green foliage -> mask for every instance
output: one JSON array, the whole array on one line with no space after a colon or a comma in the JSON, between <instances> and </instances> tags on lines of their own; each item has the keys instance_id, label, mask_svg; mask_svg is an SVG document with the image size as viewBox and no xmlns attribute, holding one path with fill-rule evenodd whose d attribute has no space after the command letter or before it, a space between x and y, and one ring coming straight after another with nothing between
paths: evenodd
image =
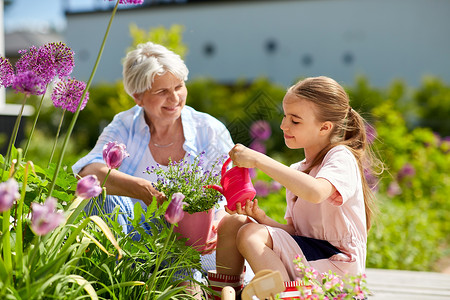
<instances>
[{"instance_id":1,"label":"green foliage","mask_svg":"<svg viewBox=\"0 0 450 300\"><path fill-rule=\"evenodd\" d=\"M182 25L176 24L167 29L163 26L155 27L151 28L147 31L141 29L135 24L130 24L130 34L133 40L132 45L127 50L127 52L136 48L137 45L150 41L157 44L160 44L173 51L179 55L184 58L188 51L187 47L182 41L182 35L184 28Z\"/></svg>"},{"instance_id":2,"label":"green foliage","mask_svg":"<svg viewBox=\"0 0 450 300\"><path fill-rule=\"evenodd\" d=\"M11 299L77 299L89 296L92 299L191 299L180 283L186 280L192 280L192 270L200 268L200 256L198 252L185 244L185 240L180 238L165 221L164 215L168 202L158 208L155 200L144 212L139 204L135 208L135 216L144 215L151 225L151 231L147 232L139 225L140 217L130 220L141 238L137 240L131 235L124 234L121 226L117 221L118 209L112 215L94 216L86 216L83 210L89 199L84 200L73 196L77 181L70 172L61 170L58 175L53 196L59 199L58 207L65 212L66 220L64 224L48 234L41 237L34 235L30 228L30 208L32 202L42 202L49 184L47 178L53 174L55 166L45 169L35 165L32 171L27 171L20 160L20 152L13 148L12 157L19 158L11 175L19 182L21 189L26 189L23 205L23 215L18 219L18 204L12 208L12 222L3 214L0 218L0 249L9 246L17 251L11 252L12 270L8 267L6 258L2 254L0 261L0 298ZM158 259L162 263L159 268L155 268L155 263ZM6 181L10 174L5 173L1 181ZM4 158L0 155L0 164L4 164ZM5 230L10 231L10 235L5 235ZM22 249L20 258L17 249ZM28 178L25 185L24 178L27 174ZM17 239L19 232L23 238ZM6 220L8 228L4 227ZM23 222L24 227L18 227Z\"/></svg>"},{"instance_id":3,"label":"green foliage","mask_svg":"<svg viewBox=\"0 0 450 300\"><path fill-rule=\"evenodd\" d=\"M423 127L428 127L444 136L450 136L450 86L438 78L430 77L426 77L421 86L416 92L414 96L415 104L419 106L418 110L419 110L420 119L419 124Z\"/></svg>"}]
</instances>

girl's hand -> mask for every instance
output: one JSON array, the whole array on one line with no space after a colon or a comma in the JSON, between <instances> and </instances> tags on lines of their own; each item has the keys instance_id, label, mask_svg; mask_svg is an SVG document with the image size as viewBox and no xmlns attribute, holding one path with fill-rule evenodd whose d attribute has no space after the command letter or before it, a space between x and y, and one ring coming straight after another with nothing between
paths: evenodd
<instances>
[{"instance_id":1,"label":"girl's hand","mask_svg":"<svg viewBox=\"0 0 450 300\"><path fill-rule=\"evenodd\" d=\"M240 144L237 144L230 150L229 155L232 160L234 165L239 167L252 168L256 167L256 163L258 155L261 155L261 153L248 148Z\"/></svg>"},{"instance_id":2,"label":"girl's hand","mask_svg":"<svg viewBox=\"0 0 450 300\"><path fill-rule=\"evenodd\" d=\"M236 206L236 213L246 215L253 218L254 219L259 223L263 223L264 218L266 217L266 213L258 206L258 200L255 198L253 201L247 200L245 206L243 207L242 208L241 203L237 203Z\"/></svg>"}]
</instances>

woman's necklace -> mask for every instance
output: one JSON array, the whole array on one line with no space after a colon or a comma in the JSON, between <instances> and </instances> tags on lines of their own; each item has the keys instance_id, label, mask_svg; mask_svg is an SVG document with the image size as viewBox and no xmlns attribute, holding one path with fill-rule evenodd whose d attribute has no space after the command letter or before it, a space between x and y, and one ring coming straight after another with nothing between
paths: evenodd
<instances>
[{"instance_id":1,"label":"woman's necklace","mask_svg":"<svg viewBox=\"0 0 450 300\"><path fill-rule=\"evenodd\" d=\"M166 148L171 146L175 143L174 142L168 143L170 144L162 145L152 142L152 143L155 147L162 148Z\"/></svg>"}]
</instances>

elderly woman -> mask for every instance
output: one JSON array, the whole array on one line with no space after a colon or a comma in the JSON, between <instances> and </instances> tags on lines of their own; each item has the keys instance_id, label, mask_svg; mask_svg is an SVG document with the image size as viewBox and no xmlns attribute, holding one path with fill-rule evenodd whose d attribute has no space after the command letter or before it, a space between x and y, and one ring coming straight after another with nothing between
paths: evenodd
<instances>
[{"instance_id":1,"label":"elderly woman","mask_svg":"<svg viewBox=\"0 0 450 300\"><path fill-rule=\"evenodd\" d=\"M127 234L134 230L127 218L133 219L133 207L138 202L144 209L154 200L160 202L164 201L164 196L153 187L152 182L156 182L156 175L145 172L147 167L158 164L163 167L168 165L169 160L178 161L186 157L193 158L205 151L205 164L210 166L219 156L226 155L233 145L230 133L222 123L208 114L199 112L186 105L187 91L185 84L188 74L188 69L180 56L162 46L148 42L129 52L124 60L123 67L123 81L126 92L134 99L136 106L115 116L112 122L104 129L92 151L78 161L72 168L75 173L83 176L95 174L102 183L109 170L103 159L102 152L104 145L112 141L125 144L129 157L125 159L119 169L111 172L106 183L106 187L108 195L105 200L104 213L111 213L116 205L120 207L119 221ZM202 266L207 270L215 266L214 256L208 259L202 258ZM216 219L220 219L221 209L216 214ZM217 241L212 240L213 246Z\"/></svg>"}]
</instances>

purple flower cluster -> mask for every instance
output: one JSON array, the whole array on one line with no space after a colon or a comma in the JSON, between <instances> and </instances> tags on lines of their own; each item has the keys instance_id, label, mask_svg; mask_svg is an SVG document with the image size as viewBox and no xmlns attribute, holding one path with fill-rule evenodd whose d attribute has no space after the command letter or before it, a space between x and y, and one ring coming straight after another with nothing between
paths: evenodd
<instances>
[{"instance_id":1,"label":"purple flower cluster","mask_svg":"<svg viewBox=\"0 0 450 300\"><path fill-rule=\"evenodd\" d=\"M125 4L123 5L129 4L138 5L143 4L144 0L119 0L119 4ZM113 0L108 0L111 1L115 1Z\"/></svg>"},{"instance_id":2,"label":"purple flower cluster","mask_svg":"<svg viewBox=\"0 0 450 300\"><path fill-rule=\"evenodd\" d=\"M6 87L11 86L12 83L14 78L14 70L9 60L3 57L0 57L0 86Z\"/></svg>"},{"instance_id":3,"label":"purple flower cluster","mask_svg":"<svg viewBox=\"0 0 450 300\"><path fill-rule=\"evenodd\" d=\"M253 123L250 128L250 136L253 140L249 147L254 150L262 153L266 153L266 147L264 143L264 141L265 141L270 138L271 134L271 129L270 124L266 121L262 120L258 120Z\"/></svg>"},{"instance_id":4,"label":"purple flower cluster","mask_svg":"<svg viewBox=\"0 0 450 300\"><path fill-rule=\"evenodd\" d=\"M74 65L74 52L62 42L56 43L49 43L40 47L32 46L27 50L20 50L19 53L21 56L15 65L15 72L8 58L0 57L0 84L6 88L10 86L17 92L23 93L28 96L31 95L41 95L45 93L47 85L57 76L61 78L67 76L72 72Z\"/></svg>"},{"instance_id":5,"label":"purple flower cluster","mask_svg":"<svg viewBox=\"0 0 450 300\"><path fill-rule=\"evenodd\" d=\"M86 87L86 83L77 80L69 77L66 79L60 80L56 85L51 95L51 98L55 107L60 107L65 110L75 113L79 104L84 91ZM86 105L89 97L89 93L87 91L86 94L81 105L81 111Z\"/></svg>"}]
</instances>

